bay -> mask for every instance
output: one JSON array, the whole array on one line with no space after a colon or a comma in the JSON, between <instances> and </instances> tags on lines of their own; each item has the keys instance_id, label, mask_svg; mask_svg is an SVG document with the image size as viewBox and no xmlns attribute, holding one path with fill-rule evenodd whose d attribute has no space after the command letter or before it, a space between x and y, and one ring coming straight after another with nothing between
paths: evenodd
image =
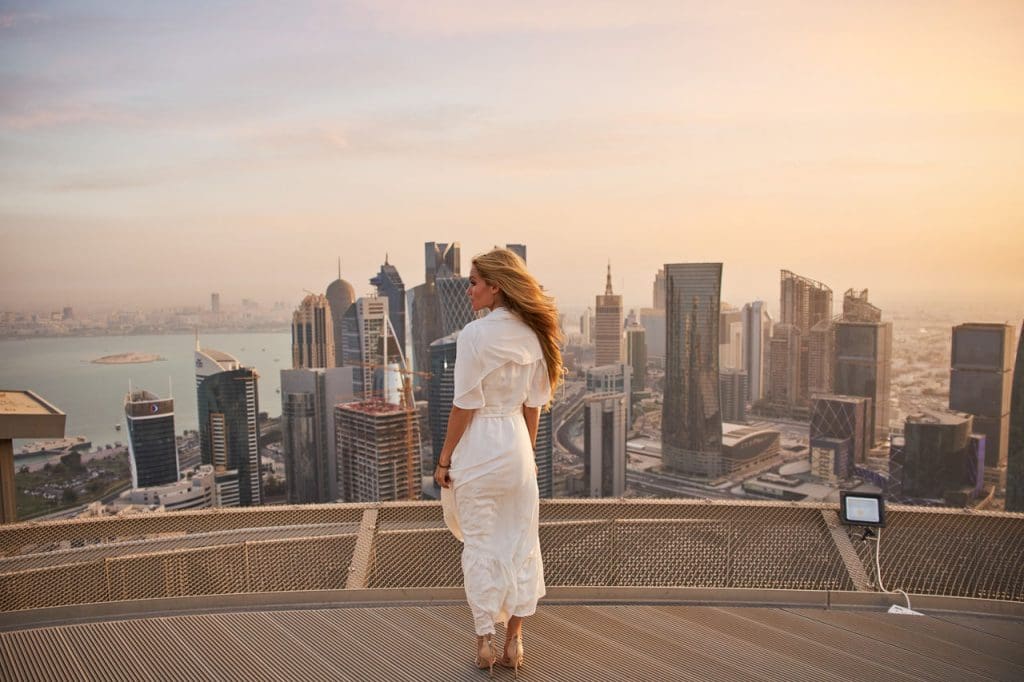
<instances>
[{"instance_id":1,"label":"bay","mask_svg":"<svg viewBox=\"0 0 1024 682\"><path fill-rule=\"evenodd\" d=\"M195 336L190 334L166 335L0 339L0 390L33 390L67 415L66 436L83 435L96 447L118 441L125 443L123 402L129 387L148 390L162 397L173 396L175 403L175 431L196 430L198 422L194 367ZM274 417L280 415L280 370L291 368L291 338L288 332L270 333L210 334L201 336L201 346L233 354L244 366L254 367L258 374L258 409ZM91 361L104 356L131 352L156 354L165 359L149 363L116 365L96 364ZM15 440L15 451L28 441Z\"/></svg>"}]
</instances>

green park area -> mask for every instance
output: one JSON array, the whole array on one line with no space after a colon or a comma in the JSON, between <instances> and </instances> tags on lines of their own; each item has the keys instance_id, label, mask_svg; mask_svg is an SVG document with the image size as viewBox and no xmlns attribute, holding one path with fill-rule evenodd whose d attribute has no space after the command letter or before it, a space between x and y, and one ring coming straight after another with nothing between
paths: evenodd
<instances>
[{"instance_id":1,"label":"green park area","mask_svg":"<svg viewBox=\"0 0 1024 682\"><path fill-rule=\"evenodd\" d=\"M81 452L70 452L60 457L59 461L45 464L43 468L33 471L24 466L17 468L15 479L18 520L26 520L81 505L110 496L128 487L130 483L130 474L127 451L122 448L111 448L108 455L106 451L83 462Z\"/></svg>"}]
</instances>

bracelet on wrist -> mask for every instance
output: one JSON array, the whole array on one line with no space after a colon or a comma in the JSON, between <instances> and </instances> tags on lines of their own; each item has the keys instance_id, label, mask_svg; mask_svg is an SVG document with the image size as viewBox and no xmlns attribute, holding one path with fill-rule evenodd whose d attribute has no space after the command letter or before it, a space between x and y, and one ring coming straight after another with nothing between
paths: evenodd
<instances>
[{"instance_id":1,"label":"bracelet on wrist","mask_svg":"<svg viewBox=\"0 0 1024 682\"><path fill-rule=\"evenodd\" d=\"M437 466L437 468L450 468L450 465L443 465L439 463L435 466Z\"/></svg>"}]
</instances>

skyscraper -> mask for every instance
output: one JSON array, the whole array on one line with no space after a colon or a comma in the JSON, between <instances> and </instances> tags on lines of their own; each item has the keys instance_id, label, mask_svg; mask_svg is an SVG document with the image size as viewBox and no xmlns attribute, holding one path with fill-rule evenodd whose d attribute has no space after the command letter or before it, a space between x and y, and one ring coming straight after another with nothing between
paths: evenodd
<instances>
[{"instance_id":1,"label":"skyscraper","mask_svg":"<svg viewBox=\"0 0 1024 682\"><path fill-rule=\"evenodd\" d=\"M337 447L348 468L344 473L348 487L347 500L353 502L368 502L419 499L421 495L421 470L419 446L419 421L414 412L376 399L340 405L336 407L336 429Z\"/></svg>"},{"instance_id":2,"label":"skyscraper","mask_svg":"<svg viewBox=\"0 0 1024 682\"><path fill-rule=\"evenodd\" d=\"M437 277L461 277L461 247L458 241L449 244L443 243L425 242L425 282L432 285Z\"/></svg>"},{"instance_id":3,"label":"skyscraper","mask_svg":"<svg viewBox=\"0 0 1024 682\"><path fill-rule=\"evenodd\" d=\"M800 353L800 374L797 389L791 397L790 406L804 408L808 406L811 392L809 379L811 365L809 353L811 331L818 323L832 319L832 290L822 283L795 274L786 270L781 270L780 323L793 325L799 331Z\"/></svg>"},{"instance_id":4,"label":"skyscraper","mask_svg":"<svg viewBox=\"0 0 1024 682\"><path fill-rule=\"evenodd\" d=\"M986 436L986 476L990 483L1000 488L1005 484L1009 439L1009 426L1011 405L1013 348L1013 328L1007 324L968 323L953 327L950 378L949 409L974 415L973 430Z\"/></svg>"},{"instance_id":5,"label":"skyscraper","mask_svg":"<svg viewBox=\"0 0 1024 682\"><path fill-rule=\"evenodd\" d=\"M970 462L972 457L980 459L981 455L971 445L972 417L966 413L946 412L922 412L908 417L904 426L905 436L901 474L902 496L912 498L943 499L957 495L965 489L969 490L968 499L973 496L983 475L979 468L979 462Z\"/></svg>"},{"instance_id":6,"label":"skyscraper","mask_svg":"<svg viewBox=\"0 0 1024 682\"><path fill-rule=\"evenodd\" d=\"M338 264L338 278L329 284L325 294L330 307L332 329L335 346L335 360L332 366L339 367L344 364L343 359L345 352L343 340L343 318L349 307L355 300L355 291L351 284L341 278L341 262L339 257Z\"/></svg>"},{"instance_id":7,"label":"skyscraper","mask_svg":"<svg viewBox=\"0 0 1024 682\"><path fill-rule=\"evenodd\" d=\"M745 370L732 368L722 368L719 375L719 384L720 400L723 420L734 423L746 421L746 397L748 390L748 377Z\"/></svg>"},{"instance_id":8,"label":"skyscraper","mask_svg":"<svg viewBox=\"0 0 1024 682\"><path fill-rule=\"evenodd\" d=\"M763 301L755 301L744 305L742 312L743 330L743 368L748 372L749 400L756 401L764 398L765 394L767 358L772 332L772 320Z\"/></svg>"},{"instance_id":9,"label":"skyscraper","mask_svg":"<svg viewBox=\"0 0 1024 682\"><path fill-rule=\"evenodd\" d=\"M646 330L641 325L635 324L626 328L625 332L626 346L626 360L632 371L632 392L646 391L647 357Z\"/></svg>"},{"instance_id":10,"label":"skyscraper","mask_svg":"<svg viewBox=\"0 0 1024 682\"><path fill-rule=\"evenodd\" d=\"M722 263L666 264L666 291L667 337L665 388L662 415L663 454L665 466L683 473L712 477L721 474L722 421L718 392L719 365L718 354L720 299Z\"/></svg>"},{"instance_id":11,"label":"skyscraper","mask_svg":"<svg viewBox=\"0 0 1024 682\"><path fill-rule=\"evenodd\" d=\"M585 397L584 406L584 482L590 498L621 497L625 493L626 451L626 404L629 399L625 393L603 393Z\"/></svg>"},{"instance_id":12,"label":"skyscraper","mask_svg":"<svg viewBox=\"0 0 1024 682\"><path fill-rule=\"evenodd\" d=\"M811 328L808 339L807 368L809 396L812 400L816 394L829 394L833 392L835 358L834 349L834 342L835 330L831 320L822 320Z\"/></svg>"},{"instance_id":13,"label":"skyscraper","mask_svg":"<svg viewBox=\"0 0 1024 682\"><path fill-rule=\"evenodd\" d=\"M336 351L332 317L329 302L325 295L308 294L294 312L291 326L292 338L292 368L327 368L336 366Z\"/></svg>"},{"instance_id":14,"label":"skyscraper","mask_svg":"<svg viewBox=\"0 0 1024 682\"><path fill-rule=\"evenodd\" d=\"M237 359L226 353L210 349L201 349L197 338L195 359L200 440L202 463L213 465L218 479L218 494L223 503L232 499L233 495L229 488L237 485L237 503L242 506L262 505L261 464L259 447L257 373L253 368L243 367Z\"/></svg>"},{"instance_id":15,"label":"skyscraper","mask_svg":"<svg viewBox=\"0 0 1024 682\"><path fill-rule=\"evenodd\" d=\"M467 324L477 318L477 313L473 311L467 291L470 285L468 277L437 277L436 282L436 291L440 313L440 327L441 335L445 336L460 330Z\"/></svg>"},{"instance_id":16,"label":"skyscraper","mask_svg":"<svg viewBox=\"0 0 1024 682\"><path fill-rule=\"evenodd\" d=\"M871 398L871 411L869 415L870 429L874 442L885 441L889 432L890 408L890 386L892 355L892 322L853 322L841 320L835 323L835 357L834 392L841 395L860 396Z\"/></svg>"},{"instance_id":17,"label":"skyscraper","mask_svg":"<svg viewBox=\"0 0 1024 682\"><path fill-rule=\"evenodd\" d=\"M505 248L517 254L525 263L527 260L527 248L525 244L506 244Z\"/></svg>"},{"instance_id":18,"label":"skyscraper","mask_svg":"<svg viewBox=\"0 0 1024 682\"><path fill-rule=\"evenodd\" d=\"M389 315L396 338L397 343L403 354L407 354L406 339L406 300L405 287L397 268L389 262L386 254L385 261L377 275L370 279L370 284L376 287L378 297L387 298Z\"/></svg>"},{"instance_id":19,"label":"skyscraper","mask_svg":"<svg viewBox=\"0 0 1024 682\"><path fill-rule=\"evenodd\" d=\"M211 312L214 314L220 314L220 294L214 291L211 295Z\"/></svg>"},{"instance_id":20,"label":"skyscraper","mask_svg":"<svg viewBox=\"0 0 1024 682\"><path fill-rule=\"evenodd\" d=\"M587 307L581 316L580 321L580 332L584 343L588 344L593 343L592 326L593 328L593 312L591 308Z\"/></svg>"},{"instance_id":21,"label":"skyscraper","mask_svg":"<svg viewBox=\"0 0 1024 682\"><path fill-rule=\"evenodd\" d=\"M352 366L326 369L294 369L280 371L282 412L281 423L282 443L286 472L288 502L297 504L331 502L342 498L342 493L338 484L339 463L335 437L335 406L340 403L353 401L356 397L353 387L353 377L362 370Z\"/></svg>"},{"instance_id":22,"label":"skyscraper","mask_svg":"<svg viewBox=\"0 0 1024 682\"><path fill-rule=\"evenodd\" d=\"M1018 341L1012 389L1008 445L1005 507L1006 511L1024 512L1024 324L1022 326Z\"/></svg>"},{"instance_id":23,"label":"skyscraper","mask_svg":"<svg viewBox=\"0 0 1024 682\"><path fill-rule=\"evenodd\" d=\"M124 398L124 409L129 451L129 461L133 488L156 486L179 481L179 464L174 425L174 404L172 399L162 399L155 394L145 390L132 390Z\"/></svg>"},{"instance_id":24,"label":"skyscraper","mask_svg":"<svg viewBox=\"0 0 1024 682\"><path fill-rule=\"evenodd\" d=\"M355 374L353 390L359 398L374 396L375 384L386 393L377 393L377 396L397 403L392 391L402 382L395 378L392 366L401 363L402 359L396 336L391 330L387 299L373 295L358 298L349 308L342 323L345 351L344 364L361 368Z\"/></svg>"},{"instance_id":25,"label":"skyscraper","mask_svg":"<svg viewBox=\"0 0 1024 682\"><path fill-rule=\"evenodd\" d=\"M540 498L553 498L553 447L554 443L553 416L551 409L542 409L539 418L537 435L534 448L539 494Z\"/></svg>"},{"instance_id":26,"label":"skyscraper","mask_svg":"<svg viewBox=\"0 0 1024 682\"><path fill-rule=\"evenodd\" d=\"M721 368L742 369L743 357L743 343L742 338L743 330L742 311L723 303L723 308L720 312L719 329L719 360Z\"/></svg>"},{"instance_id":27,"label":"skyscraper","mask_svg":"<svg viewBox=\"0 0 1024 682\"><path fill-rule=\"evenodd\" d=\"M646 332L647 354L649 359L664 359L666 351L666 314L664 309L642 308L640 312L640 322Z\"/></svg>"},{"instance_id":28,"label":"skyscraper","mask_svg":"<svg viewBox=\"0 0 1024 682\"><path fill-rule=\"evenodd\" d=\"M796 326L788 323L774 324L769 347L766 398L771 404L791 410L795 407L800 394L801 354L800 332Z\"/></svg>"},{"instance_id":29,"label":"skyscraper","mask_svg":"<svg viewBox=\"0 0 1024 682\"><path fill-rule=\"evenodd\" d=\"M854 465L863 463L866 459L866 454L871 442L869 415L871 398L836 395L819 395L812 399L809 437L811 450L812 474L829 481L844 480L852 475Z\"/></svg>"},{"instance_id":30,"label":"skyscraper","mask_svg":"<svg viewBox=\"0 0 1024 682\"><path fill-rule=\"evenodd\" d=\"M449 414L453 405L454 391L454 372L458 331L433 342L430 347L430 371L428 405L429 414L428 419L431 435L433 462L436 467L444 442Z\"/></svg>"},{"instance_id":31,"label":"skyscraper","mask_svg":"<svg viewBox=\"0 0 1024 682\"><path fill-rule=\"evenodd\" d=\"M597 295L595 306L595 365L599 366L622 362L623 313L622 296L613 294L610 266L609 262L606 278L606 286L604 295Z\"/></svg>"},{"instance_id":32,"label":"skyscraper","mask_svg":"<svg viewBox=\"0 0 1024 682\"><path fill-rule=\"evenodd\" d=\"M664 311L666 306L666 277L664 268L660 268L656 274L653 286L653 309Z\"/></svg>"},{"instance_id":33,"label":"skyscraper","mask_svg":"<svg viewBox=\"0 0 1024 682\"><path fill-rule=\"evenodd\" d=\"M844 320L855 322L881 322L881 310L868 301L868 289L864 289L859 292L851 288L845 292L843 302L843 312L842 316Z\"/></svg>"}]
</instances>

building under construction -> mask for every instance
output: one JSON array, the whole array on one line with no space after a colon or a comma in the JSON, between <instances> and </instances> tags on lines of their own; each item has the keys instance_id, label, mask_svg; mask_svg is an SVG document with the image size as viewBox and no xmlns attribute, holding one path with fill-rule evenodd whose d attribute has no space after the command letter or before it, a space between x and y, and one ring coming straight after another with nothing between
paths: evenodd
<instances>
[{"instance_id":1,"label":"building under construction","mask_svg":"<svg viewBox=\"0 0 1024 682\"><path fill-rule=\"evenodd\" d=\"M419 421L415 413L400 406L377 399L338 405L335 410L336 435L339 461L345 463L338 473L346 493L345 500L352 502L368 502L419 499L422 491Z\"/></svg>"}]
</instances>

